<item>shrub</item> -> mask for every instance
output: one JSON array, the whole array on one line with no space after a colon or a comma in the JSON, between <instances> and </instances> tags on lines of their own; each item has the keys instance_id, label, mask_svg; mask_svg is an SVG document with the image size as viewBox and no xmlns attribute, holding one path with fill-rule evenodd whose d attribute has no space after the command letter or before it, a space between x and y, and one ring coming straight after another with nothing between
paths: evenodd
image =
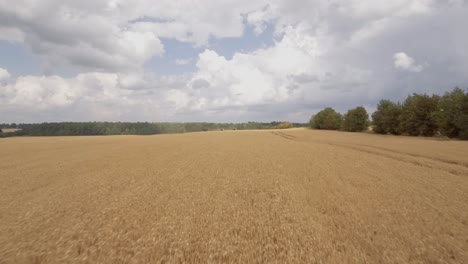
<instances>
[{"instance_id":1,"label":"shrub","mask_svg":"<svg viewBox=\"0 0 468 264\"><path fill-rule=\"evenodd\" d=\"M278 129L284 129L293 128L293 124L289 122L282 122L275 127Z\"/></svg>"},{"instance_id":2,"label":"shrub","mask_svg":"<svg viewBox=\"0 0 468 264\"><path fill-rule=\"evenodd\" d=\"M376 111L372 114L372 118L374 126L374 132L381 134L392 134L396 135L400 134L399 128L400 124L399 118L402 112L402 105L394 103L389 100L381 100L378 105Z\"/></svg>"},{"instance_id":3,"label":"shrub","mask_svg":"<svg viewBox=\"0 0 468 264\"><path fill-rule=\"evenodd\" d=\"M332 108L330 107L326 107L326 108L317 113L316 115L312 116L311 121L310 123L312 128L321 129L333 130L337 130L341 127L342 118L341 114L337 112Z\"/></svg>"},{"instance_id":4,"label":"shrub","mask_svg":"<svg viewBox=\"0 0 468 264\"><path fill-rule=\"evenodd\" d=\"M367 130L369 125L369 116L365 108L361 106L355 108L350 110L344 115L344 119L342 125L342 130L346 131L355 132L359 132Z\"/></svg>"}]
</instances>

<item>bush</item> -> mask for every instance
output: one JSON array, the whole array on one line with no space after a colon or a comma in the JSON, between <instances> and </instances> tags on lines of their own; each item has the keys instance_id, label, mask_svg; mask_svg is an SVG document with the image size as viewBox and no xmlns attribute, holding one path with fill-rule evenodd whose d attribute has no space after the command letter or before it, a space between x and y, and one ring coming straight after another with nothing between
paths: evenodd
<instances>
[{"instance_id":1,"label":"bush","mask_svg":"<svg viewBox=\"0 0 468 264\"><path fill-rule=\"evenodd\" d=\"M402 112L402 105L394 103L388 100L381 100L378 105L376 111L372 115L374 127L373 131L380 134L392 134L397 135L401 133L399 129L400 123L399 119Z\"/></svg>"},{"instance_id":2,"label":"bush","mask_svg":"<svg viewBox=\"0 0 468 264\"><path fill-rule=\"evenodd\" d=\"M319 112L311 118L310 124L312 128L320 129L333 130L337 130L341 127L342 118L341 114L336 112L333 108L329 107L327 107Z\"/></svg>"},{"instance_id":3,"label":"bush","mask_svg":"<svg viewBox=\"0 0 468 264\"><path fill-rule=\"evenodd\" d=\"M401 134L407 134L413 136L434 136L437 132L438 128L437 124L435 120L435 113L437 110L440 97L436 95L430 96L424 94L422 95L418 94L413 94L407 98L403 104L403 110L400 116L400 126L399 126Z\"/></svg>"},{"instance_id":4,"label":"bush","mask_svg":"<svg viewBox=\"0 0 468 264\"><path fill-rule=\"evenodd\" d=\"M359 132L367 130L369 125L369 116L365 108L361 106L355 108L350 110L344 115L344 119L342 125L342 130L352 132Z\"/></svg>"},{"instance_id":5,"label":"bush","mask_svg":"<svg viewBox=\"0 0 468 264\"><path fill-rule=\"evenodd\" d=\"M293 124L289 122L282 122L275 127L275 128L280 129L284 129L293 128Z\"/></svg>"}]
</instances>

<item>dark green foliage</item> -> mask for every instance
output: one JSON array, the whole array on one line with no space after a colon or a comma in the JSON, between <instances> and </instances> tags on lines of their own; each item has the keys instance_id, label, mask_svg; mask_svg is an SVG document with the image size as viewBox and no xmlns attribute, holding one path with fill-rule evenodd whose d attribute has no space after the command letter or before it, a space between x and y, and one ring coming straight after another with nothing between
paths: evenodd
<instances>
[{"instance_id":1,"label":"dark green foliage","mask_svg":"<svg viewBox=\"0 0 468 264\"><path fill-rule=\"evenodd\" d=\"M359 132L367 130L369 125L369 116L365 108L361 106L355 108L348 111L344 116L344 118L342 124L342 130L352 132Z\"/></svg>"},{"instance_id":2,"label":"dark green foliage","mask_svg":"<svg viewBox=\"0 0 468 264\"><path fill-rule=\"evenodd\" d=\"M443 96L435 95L430 96L426 94L413 94L407 97L403 104L393 102L389 100L381 100L377 106L377 110L372 115L372 122L374 132L381 134L392 134L396 135L403 134L413 136L432 136L439 134L453 138L468 139L468 93L459 88L455 88L451 92L447 92ZM363 131L367 130L369 123L367 111L362 107L358 107L350 110L343 117L329 106L310 118L309 127L320 129L336 129L340 128L346 131Z\"/></svg>"},{"instance_id":3,"label":"dark green foliage","mask_svg":"<svg viewBox=\"0 0 468 264\"><path fill-rule=\"evenodd\" d=\"M326 107L311 118L310 125L313 128L320 129L333 130L337 130L341 127L342 118L341 114L336 112L333 108L329 107Z\"/></svg>"},{"instance_id":4,"label":"dark green foliage","mask_svg":"<svg viewBox=\"0 0 468 264\"><path fill-rule=\"evenodd\" d=\"M445 93L440 99L437 111L435 111L433 116L439 128L439 132L443 135L453 138L458 137L462 130L463 122L460 122L460 119L463 114L463 104L466 96L463 90L459 88L455 88L453 91Z\"/></svg>"},{"instance_id":5,"label":"dark green foliage","mask_svg":"<svg viewBox=\"0 0 468 264\"><path fill-rule=\"evenodd\" d=\"M402 112L402 105L394 103L389 100L381 100L378 105L376 111L372 115L373 122L374 128L373 127L374 132L381 134L392 134L396 135L400 134L399 129L400 123L399 119Z\"/></svg>"},{"instance_id":6,"label":"dark green foliage","mask_svg":"<svg viewBox=\"0 0 468 264\"><path fill-rule=\"evenodd\" d=\"M270 129L277 128L282 122L276 122L264 123L252 122L235 124L231 123L156 123L140 122L136 123L122 122L70 122L52 123L30 124L0 124L0 127L7 128L20 128L20 131L9 133L0 133L0 137L25 136L67 136L90 135L146 135L159 134L178 133L221 130L230 130L234 129L238 130L255 129ZM307 124L294 123L293 126L300 127L308 126Z\"/></svg>"},{"instance_id":7,"label":"dark green foliage","mask_svg":"<svg viewBox=\"0 0 468 264\"><path fill-rule=\"evenodd\" d=\"M372 116L374 125L374 132L385 134L389 133L396 134L404 134L414 136L433 136L438 134L454 138L468 139L468 95L461 88L456 88L450 92L445 93L442 97L435 95L430 96L425 94L414 94L408 97L402 105L386 100L380 101L377 109Z\"/></svg>"},{"instance_id":8,"label":"dark green foliage","mask_svg":"<svg viewBox=\"0 0 468 264\"><path fill-rule=\"evenodd\" d=\"M437 109L440 97L436 95L431 96L418 94L413 94L407 98L403 104L403 110L400 116L400 132L403 134L407 134L413 136L433 136L437 133L438 129L437 124L434 117L434 113Z\"/></svg>"},{"instance_id":9,"label":"dark green foliage","mask_svg":"<svg viewBox=\"0 0 468 264\"><path fill-rule=\"evenodd\" d=\"M459 131L458 138L468 140L468 93L466 93L463 99L461 106L461 110L458 117L456 118L455 119L455 123L458 128L459 128Z\"/></svg>"},{"instance_id":10,"label":"dark green foliage","mask_svg":"<svg viewBox=\"0 0 468 264\"><path fill-rule=\"evenodd\" d=\"M312 115L309 121L309 127L312 128L316 128L316 125L314 120L315 116L316 115Z\"/></svg>"}]
</instances>

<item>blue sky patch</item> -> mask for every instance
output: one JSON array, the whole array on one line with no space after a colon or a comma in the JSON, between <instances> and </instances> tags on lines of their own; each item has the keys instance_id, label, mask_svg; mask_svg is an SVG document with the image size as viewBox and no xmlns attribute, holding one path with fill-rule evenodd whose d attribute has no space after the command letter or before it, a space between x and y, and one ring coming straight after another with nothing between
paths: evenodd
<instances>
[{"instance_id":1,"label":"blue sky patch","mask_svg":"<svg viewBox=\"0 0 468 264\"><path fill-rule=\"evenodd\" d=\"M17 43L13 43L5 41L0 41L0 67L8 70L10 74L14 77L25 75L37 75L41 74L41 66L43 63L40 57L33 54L25 45Z\"/></svg>"}]
</instances>

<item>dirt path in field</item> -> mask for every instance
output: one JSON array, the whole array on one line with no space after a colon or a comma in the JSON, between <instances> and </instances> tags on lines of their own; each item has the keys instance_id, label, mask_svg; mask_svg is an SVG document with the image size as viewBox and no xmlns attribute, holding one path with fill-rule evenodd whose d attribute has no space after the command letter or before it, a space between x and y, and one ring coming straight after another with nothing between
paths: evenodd
<instances>
[{"instance_id":1,"label":"dirt path in field","mask_svg":"<svg viewBox=\"0 0 468 264\"><path fill-rule=\"evenodd\" d=\"M468 263L468 142L305 130L231 131L151 136L20 138L0 139L0 263L272 263Z\"/></svg>"}]
</instances>

